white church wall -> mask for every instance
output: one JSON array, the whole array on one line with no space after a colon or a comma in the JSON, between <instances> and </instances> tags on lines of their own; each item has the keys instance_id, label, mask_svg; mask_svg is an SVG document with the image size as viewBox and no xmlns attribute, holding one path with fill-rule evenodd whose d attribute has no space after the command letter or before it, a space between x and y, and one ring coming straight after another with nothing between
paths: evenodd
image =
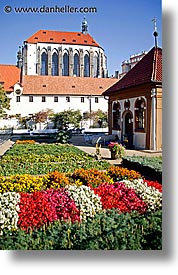
<instances>
[{"instance_id":1,"label":"white church wall","mask_svg":"<svg viewBox=\"0 0 178 275\"><path fill-rule=\"evenodd\" d=\"M27 52L27 75L36 75L36 71L37 55L37 49L36 44L28 44L27 47L28 47Z\"/></svg>"},{"instance_id":2,"label":"white church wall","mask_svg":"<svg viewBox=\"0 0 178 275\"><path fill-rule=\"evenodd\" d=\"M91 99L91 108L90 105L90 101L88 96L83 96L85 102L81 102L81 96L69 96L70 100L70 102L66 102L66 95L33 95L33 102L29 102L29 95L21 95L20 98L20 102L16 102L16 95L12 96L11 94L11 107L9 111L8 112L9 115L12 115L21 114L21 116L28 116L29 114L33 114L43 110L50 109L52 109L54 113L55 113L70 109L76 110L80 110L82 114L85 112L96 111L100 108L103 112L107 112L108 108L108 104L104 97L100 96L92 96ZM54 102L54 96L58 96L58 102ZM42 102L42 96L45 96L46 102ZM98 103L95 103L95 98L98 98Z\"/></svg>"}]
</instances>

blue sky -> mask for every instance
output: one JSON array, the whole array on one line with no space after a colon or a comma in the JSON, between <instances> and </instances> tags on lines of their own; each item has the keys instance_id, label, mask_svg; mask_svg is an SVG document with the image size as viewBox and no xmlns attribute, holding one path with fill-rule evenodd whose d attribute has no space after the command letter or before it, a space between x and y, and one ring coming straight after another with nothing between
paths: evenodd
<instances>
[{"instance_id":1,"label":"blue sky","mask_svg":"<svg viewBox=\"0 0 178 275\"><path fill-rule=\"evenodd\" d=\"M105 49L107 60L109 75L112 75L117 70L121 71L121 64L123 60L127 60L131 55L144 51L148 51L154 46L153 27L152 19L156 16L159 35L158 40L158 45L162 47L162 0L109 0L111 1L95 0L84 1L78 0L37 0L30 1L24 0L0 0L0 35L1 39L0 48L0 64L16 64L16 54L19 46L23 45L23 41L40 29L56 30L63 31L80 31L84 14L88 22L89 30L90 35ZM15 13L13 8L28 7L39 8L45 5L47 7L53 7L56 5L60 7L67 5L71 7L96 7L97 13L38 13L34 14L30 13ZM12 6L12 12L4 13L4 6Z\"/></svg>"}]
</instances>

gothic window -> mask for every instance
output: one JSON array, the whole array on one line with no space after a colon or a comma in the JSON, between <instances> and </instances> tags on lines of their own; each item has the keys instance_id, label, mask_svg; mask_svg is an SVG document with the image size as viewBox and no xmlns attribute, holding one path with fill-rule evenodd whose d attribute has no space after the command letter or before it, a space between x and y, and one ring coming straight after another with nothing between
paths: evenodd
<instances>
[{"instance_id":1,"label":"gothic window","mask_svg":"<svg viewBox=\"0 0 178 275\"><path fill-rule=\"evenodd\" d=\"M79 57L77 53L75 53L74 58L74 75L79 76L80 76L79 63Z\"/></svg>"},{"instance_id":2,"label":"gothic window","mask_svg":"<svg viewBox=\"0 0 178 275\"><path fill-rule=\"evenodd\" d=\"M137 99L135 105L135 128L139 130L144 130L145 128L145 100L143 99Z\"/></svg>"},{"instance_id":3,"label":"gothic window","mask_svg":"<svg viewBox=\"0 0 178 275\"><path fill-rule=\"evenodd\" d=\"M99 73L99 59L97 55L95 55L94 58L94 77L98 77Z\"/></svg>"},{"instance_id":4,"label":"gothic window","mask_svg":"<svg viewBox=\"0 0 178 275\"><path fill-rule=\"evenodd\" d=\"M84 77L90 77L90 60L88 55L86 54L85 53L84 60Z\"/></svg>"},{"instance_id":5,"label":"gothic window","mask_svg":"<svg viewBox=\"0 0 178 275\"><path fill-rule=\"evenodd\" d=\"M58 74L58 57L57 53L53 53L52 58L52 76L57 76Z\"/></svg>"},{"instance_id":6,"label":"gothic window","mask_svg":"<svg viewBox=\"0 0 178 275\"><path fill-rule=\"evenodd\" d=\"M47 55L44 51L41 56L41 75L48 75L48 60Z\"/></svg>"},{"instance_id":7,"label":"gothic window","mask_svg":"<svg viewBox=\"0 0 178 275\"><path fill-rule=\"evenodd\" d=\"M120 130L121 128L121 113L120 108L121 110L120 104L118 101L116 104L116 101L113 105L113 112L112 110L113 116L113 129Z\"/></svg>"},{"instance_id":8,"label":"gothic window","mask_svg":"<svg viewBox=\"0 0 178 275\"><path fill-rule=\"evenodd\" d=\"M66 52L63 56L63 71L62 75L65 76L69 76L69 57L67 53Z\"/></svg>"}]
</instances>

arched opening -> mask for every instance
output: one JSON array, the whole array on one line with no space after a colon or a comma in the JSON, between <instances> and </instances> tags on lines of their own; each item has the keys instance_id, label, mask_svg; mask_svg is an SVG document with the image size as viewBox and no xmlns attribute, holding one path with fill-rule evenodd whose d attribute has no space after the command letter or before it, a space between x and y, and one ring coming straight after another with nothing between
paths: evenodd
<instances>
[{"instance_id":1,"label":"arched opening","mask_svg":"<svg viewBox=\"0 0 178 275\"><path fill-rule=\"evenodd\" d=\"M119 102L114 102L113 104L113 108L112 112L113 116L113 129L116 130L120 130L121 128L121 107Z\"/></svg>"},{"instance_id":2,"label":"arched opening","mask_svg":"<svg viewBox=\"0 0 178 275\"><path fill-rule=\"evenodd\" d=\"M125 113L124 111L123 118L123 141L126 140L127 140L127 148L132 149L133 147L133 115L131 111L126 111Z\"/></svg>"},{"instance_id":3,"label":"arched opening","mask_svg":"<svg viewBox=\"0 0 178 275\"><path fill-rule=\"evenodd\" d=\"M53 53L52 58L52 76L57 76L58 74L58 57L57 53Z\"/></svg>"},{"instance_id":4,"label":"arched opening","mask_svg":"<svg viewBox=\"0 0 178 275\"><path fill-rule=\"evenodd\" d=\"M66 52L63 56L63 64L62 75L65 76L69 76L69 57L67 53Z\"/></svg>"},{"instance_id":5,"label":"arched opening","mask_svg":"<svg viewBox=\"0 0 178 275\"><path fill-rule=\"evenodd\" d=\"M77 53L75 53L74 58L74 75L76 76L80 76L79 60L79 57Z\"/></svg>"},{"instance_id":6,"label":"arched opening","mask_svg":"<svg viewBox=\"0 0 178 275\"><path fill-rule=\"evenodd\" d=\"M144 99L142 97L141 99L137 99L135 103L135 130L141 131L139 130L144 131L145 129L145 111L146 107L145 109L146 104Z\"/></svg>"},{"instance_id":7,"label":"arched opening","mask_svg":"<svg viewBox=\"0 0 178 275\"><path fill-rule=\"evenodd\" d=\"M41 56L41 75L48 75L48 60L47 53L43 52Z\"/></svg>"},{"instance_id":8,"label":"arched opening","mask_svg":"<svg viewBox=\"0 0 178 275\"><path fill-rule=\"evenodd\" d=\"M84 77L90 77L90 60L88 54L85 54L84 59Z\"/></svg>"}]
</instances>

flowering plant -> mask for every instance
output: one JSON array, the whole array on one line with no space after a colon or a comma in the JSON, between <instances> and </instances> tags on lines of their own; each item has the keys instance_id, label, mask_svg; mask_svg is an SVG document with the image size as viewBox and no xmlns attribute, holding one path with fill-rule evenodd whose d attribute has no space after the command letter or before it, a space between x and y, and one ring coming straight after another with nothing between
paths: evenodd
<instances>
[{"instance_id":1,"label":"flowering plant","mask_svg":"<svg viewBox=\"0 0 178 275\"><path fill-rule=\"evenodd\" d=\"M109 150L117 156L117 158L121 158L125 156L125 147L121 144L120 144L117 142L110 142L108 146Z\"/></svg>"}]
</instances>

